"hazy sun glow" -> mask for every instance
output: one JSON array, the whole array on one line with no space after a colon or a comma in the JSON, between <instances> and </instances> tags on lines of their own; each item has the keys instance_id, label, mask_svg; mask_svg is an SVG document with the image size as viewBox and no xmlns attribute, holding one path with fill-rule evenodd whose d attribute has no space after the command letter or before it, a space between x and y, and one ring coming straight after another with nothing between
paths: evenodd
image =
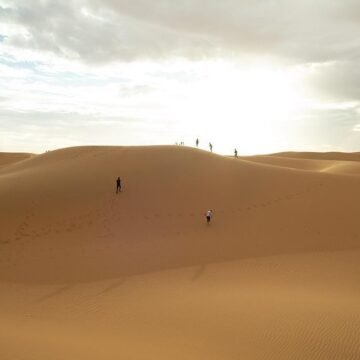
<instances>
[{"instance_id":1,"label":"hazy sun glow","mask_svg":"<svg viewBox=\"0 0 360 360\"><path fill-rule=\"evenodd\" d=\"M177 121L181 125L184 136L189 140L195 136L204 137L205 141L217 141L217 151L229 154L235 146L243 153L256 153L268 150L272 143L275 149L283 139L272 137L272 129L281 127L285 130L292 120L304 106L306 102L305 94L302 88L302 80L303 74L295 69L284 70L261 67L241 68L236 68L229 65L214 66L208 75L186 88L181 101L177 99L173 106L178 108Z\"/></svg>"}]
</instances>

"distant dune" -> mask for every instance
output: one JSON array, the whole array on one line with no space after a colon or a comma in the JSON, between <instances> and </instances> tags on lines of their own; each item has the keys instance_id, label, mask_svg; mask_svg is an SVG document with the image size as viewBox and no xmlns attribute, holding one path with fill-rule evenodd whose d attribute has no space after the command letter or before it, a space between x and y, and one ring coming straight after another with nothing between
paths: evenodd
<instances>
[{"instance_id":1,"label":"distant dune","mask_svg":"<svg viewBox=\"0 0 360 360\"><path fill-rule=\"evenodd\" d=\"M317 160L330 160L353 161L360 161L360 152L351 153L333 152L283 152L281 153L273 154L272 156L280 157L293 158L310 159Z\"/></svg>"},{"instance_id":2,"label":"distant dune","mask_svg":"<svg viewBox=\"0 0 360 360\"><path fill-rule=\"evenodd\" d=\"M252 156L242 157L242 159L257 163L283 167L293 169L321 172L326 172L338 174L356 175L360 175L360 154L356 153L347 154L341 153L280 153L273 155Z\"/></svg>"},{"instance_id":3,"label":"distant dune","mask_svg":"<svg viewBox=\"0 0 360 360\"><path fill-rule=\"evenodd\" d=\"M186 147L168 146L145 147L83 147L62 149L39 155L23 154L0 154L0 358L5 360L92 359L215 359L285 360L290 359L360 360L360 185L359 154L339 154L289 153L233 159ZM124 191L115 195L115 178L122 177ZM213 208L214 218L210 225L206 225L204 213Z\"/></svg>"},{"instance_id":4,"label":"distant dune","mask_svg":"<svg viewBox=\"0 0 360 360\"><path fill-rule=\"evenodd\" d=\"M2 167L8 165L24 160L31 158L33 155L34 154L26 153L0 153L0 167Z\"/></svg>"}]
</instances>

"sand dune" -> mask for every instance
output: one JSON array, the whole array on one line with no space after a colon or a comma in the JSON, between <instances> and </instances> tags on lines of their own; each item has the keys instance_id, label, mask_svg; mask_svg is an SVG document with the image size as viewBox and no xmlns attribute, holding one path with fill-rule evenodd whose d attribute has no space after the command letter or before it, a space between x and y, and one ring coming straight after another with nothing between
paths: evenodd
<instances>
[{"instance_id":1,"label":"sand dune","mask_svg":"<svg viewBox=\"0 0 360 360\"><path fill-rule=\"evenodd\" d=\"M17 161L0 168L0 317L0 359L317 359L360 359L360 353L360 230L358 220L360 194L359 177L325 171L325 162L338 160L311 160L258 157L253 159L232 159L184 147L159 146L155 147L86 147L63 149ZM209 207L214 211L213 223L208 227L203 214ZM123 192L115 195L115 179L119 175L123 180Z\"/></svg>"},{"instance_id":2,"label":"sand dune","mask_svg":"<svg viewBox=\"0 0 360 360\"><path fill-rule=\"evenodd\" d=\"M291 157L289 158L281 156L267 155L259 156L252 156L242 157L242 159L256 163L269 165L283 167L291 169L295 169L311 171L321 171L325 168L334 165L335 160L327 160L307 159Z\"/></svg>"},{"instance_id":3,"label":"sand dune","mask_svg":"<svg viewBox=\"0 0 360 360\"><path fill-rule=\"evenodd\" d=\"M329 160L352 161L360 161L360 153L358 152L353 153L331 152L284 152L280 153L272 154L272 156L280 157L293 158L307 159L320 160Z\"/></svg>"},{"instance_id":4,"label":"sand dune","mask_svg":"<svg viewBox=\"0 0 360 360\"><path fill-rule=\"evenodd\" d=\"M242 157L242 159L257 163L283 167L292 169L296 169L310 171L325 172L337 174L352 175L360 175L360 162L356 160L358 154L344 154L344 158L353 159L355 160L338 160L322 159L320 155L318 160L315 153L311 158L308 154L308 158L296 157L294 153L291 157L270 155ZM340 154L336 155L341 158Z\"/></svg>"},{"instance_id":5,"label":"sand dune","mask_svg":"<svg viewBox=\"0 0 360 360\"><path fill-rule=\"evenodd\" d=\"M0 153L0 167L2 167L19 162L30 158L35 155L27 153Z\"/></svg>"}]
</instances>

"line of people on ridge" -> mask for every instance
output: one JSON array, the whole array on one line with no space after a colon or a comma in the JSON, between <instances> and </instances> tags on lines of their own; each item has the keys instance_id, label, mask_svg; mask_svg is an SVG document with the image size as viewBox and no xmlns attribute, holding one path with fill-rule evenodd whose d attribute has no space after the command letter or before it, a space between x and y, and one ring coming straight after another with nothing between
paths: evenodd
<instances>
[{"instance_id":1,"label":"line of people on ridge","mask_svg":"<svg viewBox=\"0 0 360 360\"><path fill-rule=\"evenodd\" d=\"M213 152L213 145L210 141L209 144L208 144L210 152ZM234 157L237 158L238 158L238 152L236 148L234 150ZM178 143L179 142L174 143L177 145L183 146L186 144L182 141ZM199 139L197 138L195 142L196 147L199 147Z\"/></svg>"},{"instance_id":2,"label":"line of people on ridge","mask_svg":"<svg viewBox=\"0 0 360 360\"><path fill-rule=\"evenodd\" d=\"M234 157L237 158L238 158L238 152L236 148L234 150ZM211 142L209 142L209 147L211 153L213 150L213 146ZM197 138L195 143L197 148L198 146L199 148L199 139Z\"/></svg>"}]
</instances>

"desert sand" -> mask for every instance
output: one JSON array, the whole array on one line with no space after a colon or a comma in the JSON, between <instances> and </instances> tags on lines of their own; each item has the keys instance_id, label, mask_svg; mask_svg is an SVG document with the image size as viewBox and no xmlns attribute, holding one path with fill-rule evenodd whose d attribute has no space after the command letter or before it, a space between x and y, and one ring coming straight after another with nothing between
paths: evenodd
<instances>
[{"instance_id":1,"label":"desert sand","mask_svg":"<svg viewBox=\"0 0 360 360\"><path fill-rule=\"evenodd\" d=\"M21 161L27 159L28 159L35 155L28 153L0 153L0 168L7 165Z\"/></svg>"},{"instance_id":2,"label":"desert sand","mask_svg":"<svg viewBox=\"0 0 360 360\"><path fill-rule=\"evenodd\" d=\"M234 159L191 148L171 146L150 147L81 147L58 150L39 155L23 154L0 154L0 360L124 359L128 360L206 360L289 360L343 360L360 360L360 154L282 154ZM115 195L115 180L119 175L123 181L123 191ZM214 218L210 225L206 224L204 212L213 208Z\"/></svg>"}]
</instances>

